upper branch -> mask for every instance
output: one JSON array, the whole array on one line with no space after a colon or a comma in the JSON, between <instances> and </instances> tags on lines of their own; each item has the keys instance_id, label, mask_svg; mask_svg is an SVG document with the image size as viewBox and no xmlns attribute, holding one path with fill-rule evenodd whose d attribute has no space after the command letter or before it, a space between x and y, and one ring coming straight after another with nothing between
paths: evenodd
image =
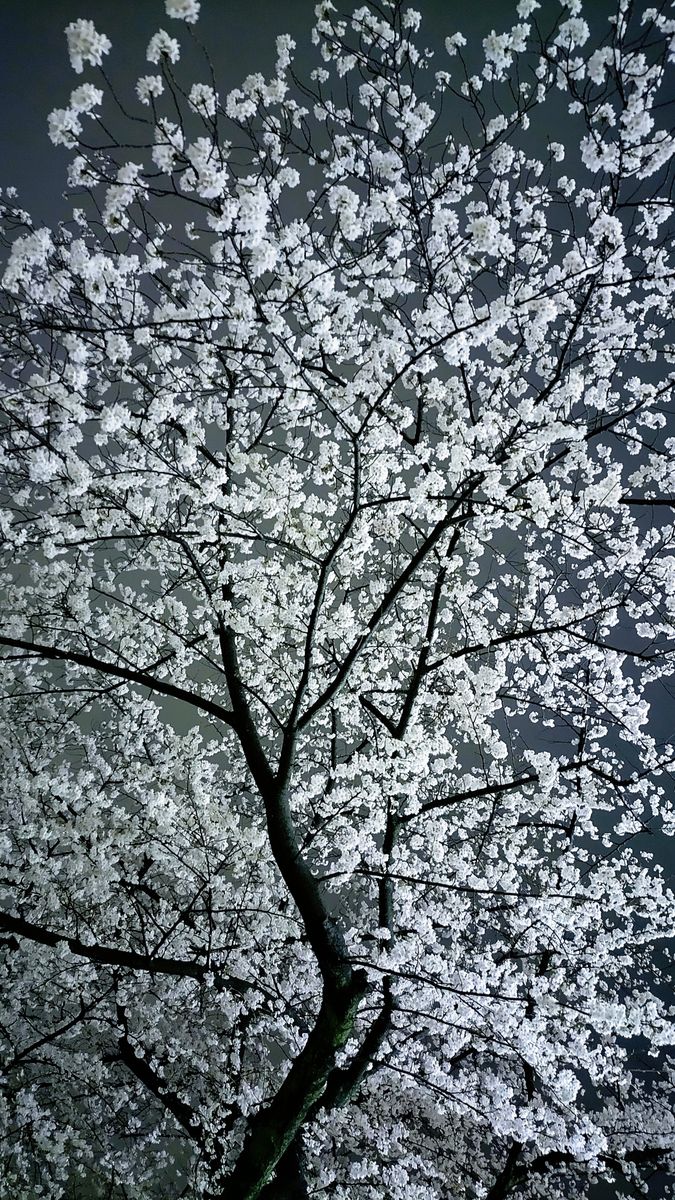
<instances>
[{"instance_id":1,"label":"upper branch","mask_svg":"<svg viewBox=\"0 0 675 1200\"><path fill-rule=\"evenodd\" d=\"M385 617L420 566L450 527L463 519L454 516L469 490L468 485L463 494L457 498L449 513L437 523L386 593L370 617L366 630L356 641L348 652L334 678L317 699L299 718L297 724L299 729L304 728L314 717L343 687L356 661Z\"/></svg>"}]
</instances>

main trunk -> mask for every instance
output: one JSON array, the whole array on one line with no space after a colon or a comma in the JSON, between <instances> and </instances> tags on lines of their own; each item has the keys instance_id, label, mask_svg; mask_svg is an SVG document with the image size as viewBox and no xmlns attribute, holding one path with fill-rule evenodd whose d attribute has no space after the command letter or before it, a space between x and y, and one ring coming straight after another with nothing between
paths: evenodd
<instances>
[{"instance_id":1,"label":"main trunk","mask_svg":"<svg viewBox=\"0 0 675 1200\"><path fill-rule=\"evenodd\" d=\"M336 1053L346 1042L352 1030L358 1006L368 987L364 972L355 971L345 983L325 983L322 1003L314 1026L303 1049L295 1060L287 1076L273 1100L252 1119L240 1156L231 1174L223 1181L215 1195L220 1200L257 1200L264 1186L269 1182L279 1161L290 1145L314 1103L320 1098L335 1062Z\"/></svg>"}]
</instances>

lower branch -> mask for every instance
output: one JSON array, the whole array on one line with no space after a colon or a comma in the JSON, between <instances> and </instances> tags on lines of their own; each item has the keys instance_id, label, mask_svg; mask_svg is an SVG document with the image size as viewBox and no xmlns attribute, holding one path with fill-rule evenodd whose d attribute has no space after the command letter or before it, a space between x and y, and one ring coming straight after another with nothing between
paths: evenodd
<instances>
[{"instance_id":1,"label":"lower branch","mask_svg":"<svg viewBox=\"0 0 675 1200\"><path fill-rule=\"evenodd\" d=\"M180 1099L178 1095L167 1087L165 1080L152 1069L146 1055L139 1052L139 1047L131 1044L126 1036L118 1038L118 1051L119 1059L127 1068L160 1102L165 1109L184 1130L200 1149L204 1149L204 1137L200 1121L196 1113Z\"/></svg>"},{"instance_id":2,"label":"lower branch","mask_svg":"<svg viewBox=\"0 0 675 1200\"><path fill-rule=\"evenodd\" d=\"M504 1200L514 1189L528 1181L533 1174L542 1174L565 1166L582 1169L587 1168L589 1162L579 1159L569 1152L553 1152L535 1157L528 1162L522 1162L524 1146L520 1143L514 1142L509 1150L504 1167L496 1178L484 1200ZM620 1156L607 1153L599 1156L598 1162L618 1174L622 1174L624 1164L640 1165L655 1171L665 1171L674 1154L673 1150L657 1147L628 1151Z\"/></svg>"},{"instance_id":3,"label":"lower branch","mask_svg":"<svg viewBox=\"0 0 675 1200\"><path fill-rule=\"evenodd\" d=\"M65 942L73 955L79 956L100 964L119 967L137 971L203 980L209 972L213 973L216 985L242 995L257 986L251 982L216 970L211 966L187 960L146 954L93 943L88 944L62 933L57 933L31 922L7 913L0 913L0 931L6 931L37 943L54 947ZM16 939L6 939L12 949L12 941L18 946Z\"/></svg>"},{"instance_id":4,"label":"lower branch","mask_svg":"<svg viewBox=\"0 0 675 1200\"><path fill-rule=\"evenodd\" d=\"M623 1172L624 1163L641 1166L656 1172L671 1171L675 1157L675 1148L657 1147L644 1147L627 1151L622 1154L615 1154L606 1153L599 1156L598 1161L604 1166L619 1174ZM552 1152L537 1157L517 1169L514 1174L514 1183L524 1182L531 1173L543 1173L564 1166L575 1166L581 1169L588 1166L587 1162L577 1159L573 1154L565 1152Z\"/></svg>"},{"instance_id":5,"label":"lower branch","mask_svg":"<svg viewBox=\"0 0 675 1200\"><path fill-rule=\"evenodd\" d=\"M157 693L181 700L222 721L229 726L234 725L233 714L217 703L185 688L172 684L167 680L155 678L149 671L135 667L100 659L88 653L84 653L73 650L66 650L24 639L18 639L0 635L0 646L22 650L32 657L39 659L80 665L94 672L115 677L132 684L137 684Z\"/></svg>"}]
</instances>

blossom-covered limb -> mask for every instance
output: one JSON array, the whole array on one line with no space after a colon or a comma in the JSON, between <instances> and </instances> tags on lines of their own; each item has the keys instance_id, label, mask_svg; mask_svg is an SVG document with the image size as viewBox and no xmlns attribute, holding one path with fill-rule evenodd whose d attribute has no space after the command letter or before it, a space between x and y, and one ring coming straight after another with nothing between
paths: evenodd
<instances>
[{"instance_id":1,"label":"blossom-covered limb","mask_svg":"<svg viewBox=\"0 0 675 1200\"><path fill-rule=\"evenodd\" d=\"M0 645L24 651L34 660L58 661L80 665L96 673L113 676L130 683L136 683L154 692L180 700L200 709L228 725L233 725L233 714L217 703L163 679L158 679L142 670L119 663L115 663L100 659L93 655L42 644L38 642L0 635Z\"/></svg>"},{"instance_id":2,"label":"blossom-covered limb","mask_svg":"<svg viewBox=\"0 0 675 1200\"><path fill-rule=\"evenodd\" d=\"M225 987L237 993L245 992L257 986L247 980L223 973L208 964L127 950L82 941L78 938L46 929L34 923L8 913L1 913L0 918L0 929L41 944L51 946L66 944L72 954L105 965L156 974L187 978L202 979L209 974L213 975L217 987Z\"/></svg>"}]
</instances>

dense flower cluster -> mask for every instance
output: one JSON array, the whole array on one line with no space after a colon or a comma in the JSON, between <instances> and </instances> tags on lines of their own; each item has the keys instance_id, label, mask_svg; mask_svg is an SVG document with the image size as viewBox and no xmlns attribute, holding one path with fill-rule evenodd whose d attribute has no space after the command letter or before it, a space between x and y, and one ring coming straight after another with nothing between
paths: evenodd
<instances>
[{"instance_id":1,"label":"dense flower cluster","mask_svg":"<svg viewBox=\"0 0 675 1200\"><path fill-rule=\"evenodd\" d=\"M167 15L171 18L182 20L189 24L195 23L199 17L200 7L199 0L165 0L165 7Z\"/></svg>"},{"instance_id":2,"label":"dense flower cluster","mask_svg":"<svg viewBox=\"0 0 675 1200\"><path fill-rule=\"evenodd\" d=\"M84 19L80 19L70 23L66 29L66 36L71 64L76 73L82 73L85 64L100 66L104 55L111 51L111 43L107 36L97 32L92 21Z\"/></svg>"},{"instance_id":3,"label":"dense flower cluster","mask_svg":"<svg viewBox=\"0 0 675 1200\"><path fill-rule=\"evenodd\" d=\"M158 65L165 56L171 63L175 63L179 60L180 54L180 47L178 41L170 36L163 30L159 30L151 39L148 45L146 55L148 62Z\"/></svg>"}]
</instances>

